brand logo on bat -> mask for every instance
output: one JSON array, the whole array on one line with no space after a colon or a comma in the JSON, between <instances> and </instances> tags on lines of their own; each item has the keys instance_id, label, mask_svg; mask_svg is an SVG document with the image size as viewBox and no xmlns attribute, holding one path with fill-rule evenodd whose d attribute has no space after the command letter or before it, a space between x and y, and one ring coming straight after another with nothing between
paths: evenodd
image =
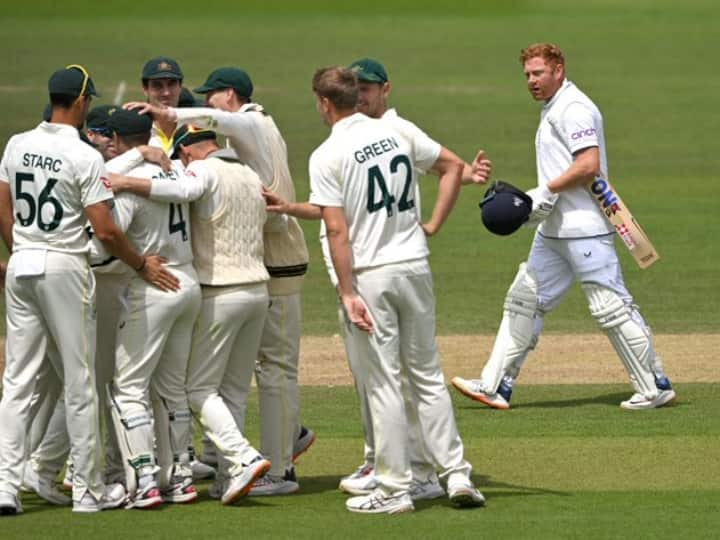
<instances>
[{"instance_id":1,"label":"brand logo on bat","mask_svg":"<svg viewBox=\"0 0 720 540\"><path fill-rule=\"evenodd\" d=\"M596 199L601 202L605 213L608 217L615 214L621 210L617 197L610 187L609 183L601 177L596 177L596 178L589 188Z\"/></svg>"}]
</instances>

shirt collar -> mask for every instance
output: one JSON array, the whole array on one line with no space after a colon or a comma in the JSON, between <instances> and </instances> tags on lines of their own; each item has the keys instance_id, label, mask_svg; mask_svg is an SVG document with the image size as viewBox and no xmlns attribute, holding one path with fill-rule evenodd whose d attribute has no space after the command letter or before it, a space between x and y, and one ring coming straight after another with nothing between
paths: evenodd
<instances>
[{"instance_id":1,"label":"shirt collar","mask_svg":"<svg viewBox=\"0 0 720 540\"><path fill-rule=\"evenodd\" d=\"M77 129L70 125L58 123L54 123L43 121L37 126L47 132L61 134L68 136L73 136L79 139L79 134Z\"/></svg>"},{"instance_id":2,"label":"shirt collar","mask_svg":"<svg viewBox=\"0 0 720 540\"><path fill-rule=\"evenodd\" d=\"M563 83L553 97L548 101L546 103L543 108L548 110L557 101L560 95L566 91L566 90L575 85L567 79L564 79Z\"/></svg>"},{"instance_id":3,"label":"shirt collar","mask_svg":"<svg viewBox=\"0 0 720 540\"><path fill-rule=\"evenodd\" d=\"M347 129L351 126L358 122L363 121L370 118L362 113L356 112L349 116L343 118L335 123L332 127L331 131L334 133L337 131L343 131Z\"/></svg>"}]
</instances>

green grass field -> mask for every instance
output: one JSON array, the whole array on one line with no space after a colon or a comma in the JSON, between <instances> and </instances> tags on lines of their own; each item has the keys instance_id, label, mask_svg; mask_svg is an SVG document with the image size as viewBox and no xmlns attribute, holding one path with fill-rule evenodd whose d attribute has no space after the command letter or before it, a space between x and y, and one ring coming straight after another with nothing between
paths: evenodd
<instances>
[{"instance_id":1,"label":"green grass field","mask_svg":"<svg viewBox=\"0 0 720 540\"><path fill-rule=\"evenodd\" d=\"M300 200L308 195L307 158L328 133L315 111L309 80L316 68L372 55L385 63L393 86L391 103L435 138L469 161L482 146L494 163L494 175L529 189L535 182L533 139L540 109L529 97L517 58L522 47L534 41L555 41L566 50L568 75L595 100L604 114L611 178L657 247L663 259L649 270L639 271L620 244L627 282L653 329L668 334L720 332L719 214L717 200L720 72L714 69L720 7L714 0L595 0L487 1L373 0L345 5L327 0L245 2L166 0L144 3L36 0L4 6L0 13L0 48L6 56L0 68L0 98L5 105L0 141L39 122L46 99L46 82L51 71L73 62L88 66L105 103L112 101L118 82L128 82L127 99L140 99L140 70L145 61L160 54L176 57L185 72L187 87L197 86L214 67L237 64L248 70L256 85L255 99L271 111L286 138ZM298 467L302 488L299 495L267 500L249 500L235 508L223 508L205 497L198 505L150 512L109 512L95 516L75 516L25 496L26 515L0 521L0 539L60 538L274 538L717 538L720 500L720 397L717 384L687 384L678 386L680 401L675 407L639 414L621 412L616 404L629 395L627 385L521 386L512 402L518 407L506 413L491 412L455 395L458 422L478 484L489 499L487 509L456 511L445 502L418 504L415 514L395 517L354 516L345 511L336 481L359 464L362 445L357 404L350 388L303 387L303 420L317 431L320 439ZM440 334L495 333L506 289L529 248L531 233L525 230L509 238L493 237L482 228L477 207L483 189L466 187L449 222L431 244ZM318 223L304 223L312 258L304 295L305 335L336 334L335 297L328 284L317 241ZM546 321L546 331L575 333L596 331L579 289ZM422 181L426 211L434 194L434 177ZM257 425L251 424L248 434L257 442Z\"/></svg>"},{"instance_id":2,"label":"green grass field","mask_svg":"<svg viewBox=\"0 0 720 540\"><path fill-rule=\"evenodd\" d=\"M123 538L145 532L155 538L441 538L474 538L495 535L505 538L716 538L720 520L720 462L716 456L720 421L720 394L715 384L679 384L680 403L667 409L637 413L623 411L616 405L629 394L626 385L555 385L518 388L514 408L507 412L487 410L453 392L455 408L468 459L474 464L474 479L489 500L485 509L456 510L445 499L419 502L412 516L356 516L344 510L345 497L336 489L339 478L361 463L362 444L356 396L350 388L303 388L303 418L317 430L318 441L296 466L302 490L297 494L273 499L250 498L229 509L208 498L203 484L200 502L190 506L167 507L154 511L114 511L92 516L75 516L67 509L53 508L33 496L25 496L26 515L1 520L2 538ZM256 416L250 414L249 438L257 440ZM248 406L255 411L255 399Z\"/></svg>"}]
</instances>

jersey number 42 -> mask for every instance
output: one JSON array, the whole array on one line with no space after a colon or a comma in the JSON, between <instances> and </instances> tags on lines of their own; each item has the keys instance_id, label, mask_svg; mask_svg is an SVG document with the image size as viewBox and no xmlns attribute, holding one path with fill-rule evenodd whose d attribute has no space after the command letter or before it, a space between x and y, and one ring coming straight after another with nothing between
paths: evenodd
<instances>
[{"instance_id":1,"label":"jersey number 42","mask_svg":"<svg viewBox=\"0 0 720 540\"><path fill-rule=\"evenodd\" d=\"M389 191L385 179L379 166L375 165L368 169L368 186L367 207L368 213L373 213L383 208L386 209L388 218L393 215L393 206L397 200ZM390 161L390 173L394 175L402 164L405 169L405 180L402 192L398 205L398 211L401 212L414 208L415 204L413 199L408 199L412 182L412 168L409 157L403 154L398 154ZM380 196L378 200L376 192L376 184Z\"/></svg>"}]
</instances>

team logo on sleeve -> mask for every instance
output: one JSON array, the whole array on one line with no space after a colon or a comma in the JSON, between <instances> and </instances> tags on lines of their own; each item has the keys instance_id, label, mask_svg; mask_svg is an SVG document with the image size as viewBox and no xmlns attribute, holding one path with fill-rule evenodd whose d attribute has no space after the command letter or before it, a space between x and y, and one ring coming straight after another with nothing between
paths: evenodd
<instances>
[{"instance_id":1,"label":"team logo on sleeve","mask_svg":"<svg viewBox=\"0 0 720 540\"><path fill-rule=\"evenodd\" d=\"M578 140L584 138L582 137L587 137L592 136L596 134L596 129L594 128L590 128L588 129L582 130L575 132L571 134L571 139L574 140Z\"/></svg>"}]
</instances>

